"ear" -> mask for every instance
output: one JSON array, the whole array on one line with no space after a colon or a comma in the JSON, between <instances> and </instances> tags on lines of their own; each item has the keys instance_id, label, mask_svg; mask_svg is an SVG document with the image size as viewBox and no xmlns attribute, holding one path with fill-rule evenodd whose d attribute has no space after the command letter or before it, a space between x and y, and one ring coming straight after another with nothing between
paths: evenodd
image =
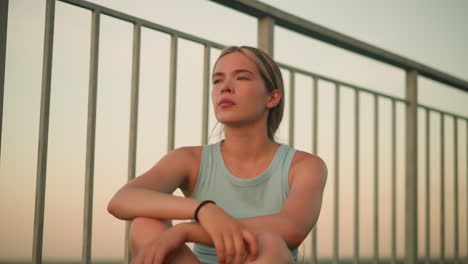
<instances>
[{"instance_id":1,"label":"ear","mask_svg":"<svg viewBox=\"0 0 468 264\"><path fill-rule=\"evenodd\" d=\"M274 89L269 95L266 107L270 109L274 108L275 107L280 103L282 96L278 89Z\"/></svg>"}]
</instances>

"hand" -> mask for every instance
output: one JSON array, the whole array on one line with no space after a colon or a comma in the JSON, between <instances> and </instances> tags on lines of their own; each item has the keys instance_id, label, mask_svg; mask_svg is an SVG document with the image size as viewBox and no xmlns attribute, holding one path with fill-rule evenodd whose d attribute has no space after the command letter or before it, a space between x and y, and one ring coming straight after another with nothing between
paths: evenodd
<instances>
[{"instance_id":1,"label":"hand","mask_svg":"<svg viewBox=\"0 0 468 264\"><path fill-rule=\"evenodd\" d=\"M222 209L214 204L207 204L201 208L198 214L199 222L210 236L211 237L218 256L219 263L223 264L225 263L229 264L233 263L238 264L243 263L246 256L248 256L249 260L253 260L256 258L258 249L256 237L240 223L240 222L229 215Z\"/></svg>"},{"instance_id":2,"label":"hand","mask_svg":"<svg viewBox=\"0 0 468 264\"><path fill-rule=\"evenodd\" d=\"M165 263L165 260L169 259L171 254L184 244L186 240L186 235L181 229L175 226L165 231L156 239L151 242L143 247L138 253L136 257L132 260L131 264L160 264Z\"/></svg>"}]
</instances>

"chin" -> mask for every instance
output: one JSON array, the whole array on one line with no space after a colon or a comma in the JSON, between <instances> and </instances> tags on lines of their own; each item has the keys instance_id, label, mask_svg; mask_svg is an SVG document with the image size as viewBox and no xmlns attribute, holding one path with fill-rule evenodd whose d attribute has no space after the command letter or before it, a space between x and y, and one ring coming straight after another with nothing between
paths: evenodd
<instances>
[{"instance_id":1,"label":"chin","mask_svg":"<svg viewBox=\"0 0 468 264\"><path fill-rule=\"evenodd\" d=\"M217 118L218 122L224 125L225 126L233 127L233 128L237 127L238 128L248 126L254 123L256 121L246 119L238 118L229 118L225 117L223 118Z\"/></svg>"},{"instance_id":2,"label":"chin","mask_svg":"<svg viewBox=\"0 0 468 264\"><path fill-rule=\"evenodd\" d=\"M243 120L237 117L235 117L231 115L227 115L221 114L223 115L218 115L216 118L218 122L223 124L224 125L235 125L241 123L243 123Z\"/></svg>"},{"instance_id":3,"label":"chin","mask_svg":"<svg viewBox=\"0 0 468 264\"><path fill-rule=\"evenodd\" d=\"M239 120L228 118L218 118L217 121L222 124L225 125L229 125L227 126L234 125L241 123L241 121Z\"/></svg>"}]
</instances>

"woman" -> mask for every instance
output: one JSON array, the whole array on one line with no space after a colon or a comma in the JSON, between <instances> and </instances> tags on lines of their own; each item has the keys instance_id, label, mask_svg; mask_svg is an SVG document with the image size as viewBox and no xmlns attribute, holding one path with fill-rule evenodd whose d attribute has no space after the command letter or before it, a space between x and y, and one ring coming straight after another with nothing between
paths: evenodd
<instances>
[{"instance_id":1,"label":"woman","mask_svg":"<svg viewBox=\"0 0 468 264\"><path fill-rule=\"evenodd\" d=\"M265 53L258 49L244 46L224 49L214 66L212 100L216 119L224 125L225 139L218 143L205 146L183 147L170 152L148 171L122 187L109 202L108 211L117 218L132 221L130 232L131 248L135 263L293 263L297 256L297 248L305 238L317 221L320 211L323 192L327 177L327 168L319 157L274 142L274 134L282 119L284 104L284 89L280 70L274 61ZM170 226L171 219L197 219L193 221ZM185 198L171 195L178 187L183 191ZM194 253L186 246L185 242L195 242Z\"/></svg>"}]
</instances>

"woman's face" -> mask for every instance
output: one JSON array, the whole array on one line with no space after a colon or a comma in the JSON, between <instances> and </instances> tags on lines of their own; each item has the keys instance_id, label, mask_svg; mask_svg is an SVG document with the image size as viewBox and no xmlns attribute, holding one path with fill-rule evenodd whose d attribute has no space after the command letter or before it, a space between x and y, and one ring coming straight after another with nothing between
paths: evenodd
<instances>
[{"instance_id":1,"label":"woman's face","mask_svg":"<svg viewBox=\"0 0 468 264\"><path fill-rule=\"evenodd\" d=\"M254 62L247 56L239 52L235 52L226 55L219 59L215 67L212 79L213 83L212 96L212 101L216 118L219 122L229 126L242 126L254 123L267 118L269 108L274 107L271 103L270 95L267 91L265 84Z\"/></svg>"}]
</instances>

